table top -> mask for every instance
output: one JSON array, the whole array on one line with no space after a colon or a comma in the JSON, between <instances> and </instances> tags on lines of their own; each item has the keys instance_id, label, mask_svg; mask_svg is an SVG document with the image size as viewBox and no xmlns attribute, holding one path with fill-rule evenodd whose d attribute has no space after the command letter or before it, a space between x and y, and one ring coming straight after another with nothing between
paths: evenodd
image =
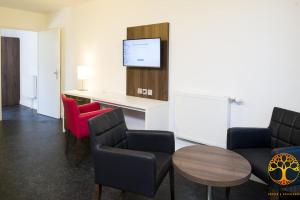
<instances>
[{"instance_id":1,"label":"table top","mask_svg":"<svg viewBox=\"0 0 300 200\"><path fill-rule=\"evenodd\" d=\"M68 90L70 91L65 91L64 94L76 96L86 98L93 99L91 100L98 101L111 105L116 105L119 107L129 108L134 110L143 111L147 110L147 109L155 107L168 105L168 101L163 101L157 100L138 97L129 96L120 94L104 92L96 91L92 91Z\"/></svg>"},{"instance_id":2,"label":"table top","mask_svg":"<svg viewBox=\"0 0 300 200\"><path fill-rule=\"evenodd\" d=\"M194 145L181 148L175 152L172 158L175 169L182 175L191 181L210 186L221 187L228 187L232 186L239 185L245 182L250 178L251 172L251 166L249 162L244 158L240 155L232 151L217 147L210 146L204 145Z\"/></svg>"}]
</instances>

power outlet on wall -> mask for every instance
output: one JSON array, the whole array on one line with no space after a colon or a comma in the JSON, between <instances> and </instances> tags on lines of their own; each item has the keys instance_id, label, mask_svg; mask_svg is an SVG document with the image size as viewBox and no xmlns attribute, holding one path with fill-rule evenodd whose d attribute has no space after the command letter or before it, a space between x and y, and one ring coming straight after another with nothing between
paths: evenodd
<instances>
[{"instance_id":1,"label":"power outlet on wall","mask_svg":"<svg viewBox=\"0 0 300 200\"><path fill-rule=\"evenodd\" d=\"M147 89L142 89L142 93L143 95L147 95Z\"/></svg>"},{"instance_id":2,"label":"power outlet on wall","mask_svg":"<svg viewBox=\"0 0 300 200\"><path fill-rule=\"evenodd\" d=\"M152 96L152 90L150 89L148 89L148 95L151 96Z\"/></svg>"},{"instance_id":3,"label":"power outlet on wall","mask_svg":"<svg viewBox=\"0 0 300 200\"><path fill-rule=\"evenodd\" d=\"M143 89L142 88L138 88L137 93L139 94L143 94Z\"/></svg>"}]
</instances>

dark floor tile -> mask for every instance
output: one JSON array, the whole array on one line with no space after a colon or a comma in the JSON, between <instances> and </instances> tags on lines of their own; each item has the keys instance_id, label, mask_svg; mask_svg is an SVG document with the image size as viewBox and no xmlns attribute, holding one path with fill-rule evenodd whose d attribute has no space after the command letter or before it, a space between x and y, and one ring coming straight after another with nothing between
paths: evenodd
<instances>
[{"instance_id":1,"label":"dark floor tile","mask_svg":"<svg viewBox=\"0 0 300 200\"><path fill-rule=\"evenodd\" d=\"M61 121L37 114L30 109L20 106L15 107L7 107L3 109L4 120L0 123L0 200L90 200L95 197L94 171L92 165L92 160L91 156L87 156L79 166L75 168L74 161L74 155L71 151L67 159L64 152L65 142L61 127ZM175 192L177 200L187 200L206 199L206 187L201 185L190 182L176 173L175 182ZM242 185L232 188L230 200L267 200L266 193L267 188L263 185L250 181ZM170 199L168 176L167 176L158 191L155 199L160 200L165 200ZM112 188L104 187L103 192L103 200L113 200L119 198L120 191ZM222 188L214 188L213 194L214 200L225 200L225 190ZM146 199L141 196L135 194L125 193L125 199L130 200L141 200Z\"/></svg>"}]
</instances>

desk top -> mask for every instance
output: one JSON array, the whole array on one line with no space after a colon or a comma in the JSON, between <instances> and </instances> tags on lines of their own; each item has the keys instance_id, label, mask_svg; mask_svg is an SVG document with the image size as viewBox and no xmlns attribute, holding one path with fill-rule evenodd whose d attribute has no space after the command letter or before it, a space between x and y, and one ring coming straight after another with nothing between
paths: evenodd
<instances>
[{"instance_id":1,"label":"desk top","mask_svg":"<svg viewBox=\"0 0 300 200\"><path fill-rule=\"evenodd\" d=\"M232 186L239 185L245 182L250 178L251 172L251 166L249 162L244 158L240 155L232 151L217 147L204 145L194 145L192 146L188 146L180 149L175 152L172 159L175 168L184 176L191 181L210 186L224 187L228 187Z\"/></svg>"},{"instance_id":2,"label":"desk top","mask_svg":"<svg viewBox=\"0 0 300 200\"><path fill-rule=\"evenodd\" d=\"M163 101L144 98L130 96L119 94L102 92L90 91L70 90L69 91L65 91L64 94L86 98L92 99L92 100L101 102L104 104L120 107L131 109L133 110L144 111L150 108L156 107L158 106L167 105L168 103L167 101Z\"/></svg>"}]
</instances>

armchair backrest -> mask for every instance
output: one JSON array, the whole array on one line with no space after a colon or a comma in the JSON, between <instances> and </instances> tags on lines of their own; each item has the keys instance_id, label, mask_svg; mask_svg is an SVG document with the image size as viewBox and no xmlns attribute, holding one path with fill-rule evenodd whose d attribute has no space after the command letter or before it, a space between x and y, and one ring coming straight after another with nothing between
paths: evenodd
<instances>
[{"instance_id":1,"label":"armchair backrest","mask_svg":"<svg viewBox=\"0 0 300 200\"><path fill-rule=\"evenodd\" d=\"M124 116L122 109L115 109L111 111L102 115L97 116L93 118L88 121L90 131L90 135L92 144L91 144L94 149L97 145L102 146L107 146L119 148L127 148L127 138L126 134L127 128L125 121Z\"/></svg>"},{"instance_id":2,"label":"armchair backrest","mask_svg":"<svg viewBox=\"0 0 300 200\"><path fill-rule=\"evenodd\" d=\"M80 114L79 109L75 100L71 98L67 98L63 93L61 96L61 98L63 103L65 116L66 122L66 128L75 133L77 131L72 129L76 129L77 125L79 124L78 119L79 121L79 116Z\"/></svg>"},{"instance_id":3,"label":"armchair backrest","mask_svg":"<svg viewBox=\"0 0 300 200\"><path fill-rule=\"evenodd\" d=\"M271 142L271 147L274 148L280 147L295 146L300 146L300 113L276 107L275 107L273 111L271 121L269 127L272 131Z\"/></svg>"}]
</instances>

